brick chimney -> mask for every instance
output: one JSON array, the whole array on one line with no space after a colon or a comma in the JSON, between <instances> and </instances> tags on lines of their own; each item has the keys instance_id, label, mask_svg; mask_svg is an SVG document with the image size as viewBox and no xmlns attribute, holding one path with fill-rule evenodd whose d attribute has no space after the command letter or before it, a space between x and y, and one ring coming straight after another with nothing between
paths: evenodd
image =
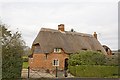
<instances>
[{"instance_id":1,"label":"brick chimney","mask_svg":"<svg viewBox=\"0 0 120 80\"><path fill-rule=\"evenodd\" d=\"M64 33L64 24L60 24L59 26L58 24L58 29L59 31L63 31Z\"/></svg>"},{"instance_id":2,"label":"brick chimney","mask_svg":"<svg viewBox=\"0 0 120 80\"><path fill-rule=\"evenodd\" d=\"M98 33L94 32L93 36L97 39L97 34Z\"/></svg>"}]
</instances>

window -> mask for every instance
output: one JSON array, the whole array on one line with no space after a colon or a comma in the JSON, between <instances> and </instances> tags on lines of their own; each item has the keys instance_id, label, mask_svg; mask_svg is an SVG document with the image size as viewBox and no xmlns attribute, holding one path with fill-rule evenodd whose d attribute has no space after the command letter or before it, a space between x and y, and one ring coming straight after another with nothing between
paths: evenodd
<instances>
[{"instance_id":1,"label":"window","mask_svg":"<svg viewBox=\"0 0 120 80\"><path fill-rule=\"evenodd\" d=\"M96 50L99 52L101 52L101 50Z\"/></svg>"},{"instance_id":2,"label":"window","mask_svg":"<svg viewBox=\"0 0 120 80\"><path fill-rule=\"evenodd\" d=\"M88 49L85 48L83 48L81 49L86 51Z\"/></svg>"},{"instance_id":3,"label":"window","mask_svg":"<svg viewBox=\"0 0 120 80\"><path fill-rule=\"evenodd\" d=\"M41 46L37 45L35 46L34 47L34 53L39 53L40 51L40 47Z\"/></svg>"},{"instance_id":4,"label":"window","mask_svg":"<svg viewBox=\"0 0 120 80\"><path fill-rule=\"evenodd\" d=\"M55 48L54 51L56 53L60 53L62 51L61 48Z\"/></svg>"},{"instance_id":5,"label":"window","mask_svg":"<svg viewBox=\"0 0 120 80\"><path fill-rule=\"evenodd\" d=\"M53 66L59 66L59 61L60 60L57 59L53 60Z\"/></svg>"}]
</instances>

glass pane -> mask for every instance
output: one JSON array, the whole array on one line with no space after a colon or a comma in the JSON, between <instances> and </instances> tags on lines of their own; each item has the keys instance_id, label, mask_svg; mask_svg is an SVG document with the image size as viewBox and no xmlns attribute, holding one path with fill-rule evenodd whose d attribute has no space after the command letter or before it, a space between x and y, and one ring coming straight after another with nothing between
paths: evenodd
<instances>
[{"instance_id":1,"label":"glass pane","mask_svg":"<svg viewBox=\"0 0 120 80\"><path fill-rule=\"evenodd\" d=\"M61 52L61 48L56 48L55 47L54 52L59 53Z\"/></svg>"},{"instance_id":2,"label":"glass pane","mask_svg":"<svg viewBox=\"0 0 120 80\"><path fill-rule=\"evenodd\" d=\"M55 60L55 64L57 67L58 63L58 60Z\"/></svg>"},{"instance_id":3,"label":"glass pane","mask_svg":"<svg viewBox=\"0 0 120 80\"><path fill-rule=\"evenodd\" d=\"M54 66L58 66L59 62L58 64L58 60L54 60L53 63Z\"/></svg>"}]
</instances>

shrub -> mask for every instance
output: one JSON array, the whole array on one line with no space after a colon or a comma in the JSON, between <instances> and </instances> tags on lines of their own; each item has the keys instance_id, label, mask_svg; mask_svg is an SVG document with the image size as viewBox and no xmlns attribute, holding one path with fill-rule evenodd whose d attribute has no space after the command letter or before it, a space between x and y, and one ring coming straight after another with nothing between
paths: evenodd
<instances>
[{"instance_id":1,"label":"shrub","mask_svg":"<svg viewBox=\"0 0 120 80\"><path fill-rule=\"evenodd\" d=\"M118 77L118 66L105 66L101 65L103 66L99 65L81 65L77 66L69 66L69 70L71 74L77 77L94 77L103 78L107 77L111 78L115 77L118 78L117 75Z\"/></svg>"},{"instance_id":2,"label":"shrub","mask_svg":"<svg viewBox=\"0 0 120 80\"><path fill-rule=\"evenodd\" d=\"M28 62L28 57L23 57L23 62Z\"/></svg>"},{"instance_id":3,"label":"shrub","mask_svg":"<svg viewBox=\"0 0 120 80\"><path fill-rule=\"evenodd\" d=\"M118 56L116 55L108 55L107 57L106 55L106 60L105 65L112 66L118 66Z\"/></svg>"},{"instance_id":4,"label":"shrub","mask_svg":"<svg viewBox=\"0 0 120 80\"><path fill-rule=\"evenodd\" d=\"M80 51L82 52L78 52L74 54L71 54L68 62L70 66L71 65L73 66L78 65L103 65L105 62L105 55L99 52L91 51Z\"/></svg>"}]
</instances>

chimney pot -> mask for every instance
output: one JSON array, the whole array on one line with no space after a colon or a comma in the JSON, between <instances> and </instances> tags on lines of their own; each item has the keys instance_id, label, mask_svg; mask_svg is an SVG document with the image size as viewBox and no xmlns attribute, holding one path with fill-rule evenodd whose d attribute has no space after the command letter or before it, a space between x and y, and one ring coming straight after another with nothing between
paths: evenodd
<instances>
[{"instance_id":1,"label":"chimney pot","mask_svg":"<svg viewBox=\"0 0 120 80\"><path fill-rule=\"evenodd\" d=\"M93 36L97 39L97 34L98 33L94 32Z\"/></svg>"},{"instance_id":2,"label":"chimney pot","mask_svg":"<svg viewBox=\"0 0 120 80\"><path fill-rule=\"evenodd\" d=\"M64 24L60 24L59 26L58 24L58 30L60 31L64 31Z\"/></svg>"}]
</instances>

